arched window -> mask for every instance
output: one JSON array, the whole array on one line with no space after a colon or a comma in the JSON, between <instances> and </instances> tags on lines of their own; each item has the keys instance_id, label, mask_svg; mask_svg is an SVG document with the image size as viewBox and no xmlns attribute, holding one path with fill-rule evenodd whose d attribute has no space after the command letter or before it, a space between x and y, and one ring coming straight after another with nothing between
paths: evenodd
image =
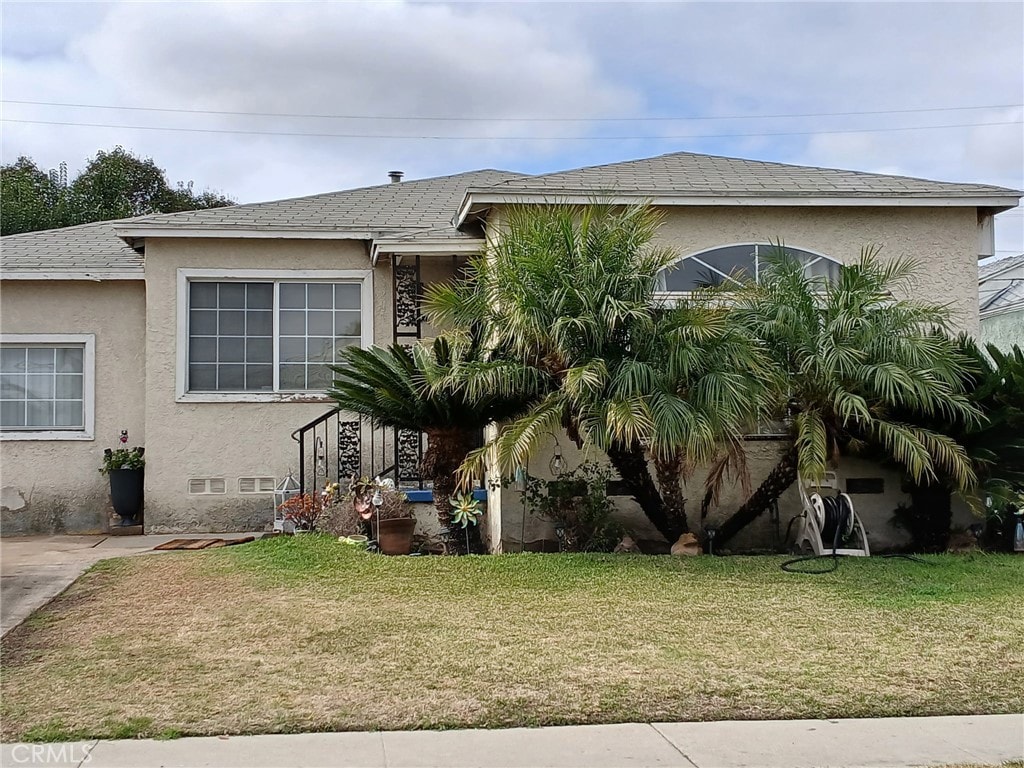
<instances>
[{"instance_id":1,"label":"arched window","mask_svg":"<svg viewBox=\"0 0 1024 768\"><path fill-rule=\"evenodd\" d=\"M779 252L781 246L769 244L738 244L711 249L684 258L660 273L660 289L667 292L691 292L705 287L734 284L738 285L747 280L758 280L761 274L767 267L767 260ZM805 274L809 277L832 282L838 278L840 264L824 256L800 249L782 246L789 256L804 264Z\"/></svg>"}]
</instances>

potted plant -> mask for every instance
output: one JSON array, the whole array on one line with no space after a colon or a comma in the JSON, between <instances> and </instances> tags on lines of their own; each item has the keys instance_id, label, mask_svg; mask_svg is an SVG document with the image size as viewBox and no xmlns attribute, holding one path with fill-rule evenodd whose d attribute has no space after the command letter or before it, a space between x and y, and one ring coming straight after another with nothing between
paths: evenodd
<instances>
[{"instance_id":1,"label":"potted plant","mask_svg":"<svg viewBox=\"0 0 1024 768\"><path fill-rule=\"evenodd\" d=\"M397 489L393 480L376 478L372 480L363 477L354 480L350 486L350 494L354 511L363 520L369 523L374 538L381 553L391 555L410 555L416 522L405 494Z\"/></svg>"},{"instance_id":2,"label":"potted plant","mask_svg":"<svg viewBox=\"0 0 1024 768\"><path fill-rule=\"evenodd\" d=\"M109 477L111 503L115 511L121 519L121 526L141 525L144 499L144 448L139 446L128 448L128 430L122 430L119 439L119 447L115 449L104 449L103 464L99 471Z\"/></svg>"},{"instance_id":3,"label":"potted plant","mask_svg":"<svg viewBox=\"0 0 1024 768\"><path fill-rule=\"evenodd\" d=\"M290 498L277 508L284 513L285 521L291 524L293 533L298 534L312 532L334 503L338 489L338 483L330 483L321 492L312 494L308 493L299 494Z\"/></svg>"}]
</instances>

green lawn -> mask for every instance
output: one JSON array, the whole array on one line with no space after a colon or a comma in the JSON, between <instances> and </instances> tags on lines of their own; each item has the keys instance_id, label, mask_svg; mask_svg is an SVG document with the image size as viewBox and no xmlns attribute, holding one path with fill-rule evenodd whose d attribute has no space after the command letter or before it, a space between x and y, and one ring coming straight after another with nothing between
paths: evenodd
<instances>
[{"instance_id":1,"label":"green lawn","mask_svg":"<svg viewBox=\"0 0 1024 768\"><path fill-rule=\"evenodd\" d=\"M578 555L516 555L462 558L389 558L354 552L324 536L276 538L220 550L166 554L101 562L62 596L4 639L2 647L2 732L4 740L93 737L529 725L661 720L878 716L1024 712L1024 609L1024 557L981 555L928 557L925 564L896 559L849 559L833 574L814 576L782 573L779 558L690 558Z\"/></svg>"}]
</instances>

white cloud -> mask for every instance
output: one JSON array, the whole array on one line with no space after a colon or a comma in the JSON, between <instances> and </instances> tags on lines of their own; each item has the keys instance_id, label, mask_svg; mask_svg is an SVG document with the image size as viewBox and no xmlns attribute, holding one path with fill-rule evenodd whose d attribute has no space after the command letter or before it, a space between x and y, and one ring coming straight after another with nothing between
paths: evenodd
<instances>
[{"instance_id":1,"label":"white cloud","mask_svg":"<svg viewBox=\"0 0 1024 768\"><path fill-rule=\"evenodd\" d=\"M886 133L834 134L827 131L893 126L1021 120L1020 109L914 114L645 123L517 122L522 117L821 113L1024 102L1024 6L1018 3L715 3L676 4L125 3L112 6L4 5L3 89L5 98L263 112L448 115L464 118L454 122L343 121L99 111L5 105L5 117L103 123L305 132L482 136L476 141L296 138L4 124L3 160L27 153L48 167L65 158L74 169L99 148L120 143L166 166L171 180L192 179L250 201L384 182L384 171L399 167L413 178L490 166L537 172L683 150L1024 187L1021 125ZM810 136L558 142L556 136L780 133L811 132ZM1000 248L1024 250L1020 226L999 223ZM532 136L540 141L502 140L507 135Z\"/></svg>"}]
</instances>

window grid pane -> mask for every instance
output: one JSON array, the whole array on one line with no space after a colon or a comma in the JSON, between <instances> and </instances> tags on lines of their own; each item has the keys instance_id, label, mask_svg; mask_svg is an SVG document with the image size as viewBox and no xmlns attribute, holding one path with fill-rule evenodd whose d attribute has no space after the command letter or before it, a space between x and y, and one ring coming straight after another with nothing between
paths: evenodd
<instances>
[{"instance_id":1,"label":"window grid pane","mask_svg":"<svg viewBox=\"0 0 1024 768\"><path fill-rule=\"evenodd\" d=\"M333 382L333 373L328 366L339 362L341 351L347 346L361 343L360 285L354 283L281 283L280 290L279 330L279 386L282 391L325 391Z\"/></svg>"},{"instance_id":2,"label":"window grid pane","mask_svg":"<svg viewBox=\"0 0 1024 768\"><path fill-rule=\"evenodd\" d=\"M72 431L84 429L84 345L63 347L51 346L8 346L0 348L0 429L25 431L42 430L57 430Z\"/></svg>"},{"instance_id":3,"label":"window grid pane","mask_svg":"<svg viewBox=\"0 0 1024 768\"><path fill-rule=\"evenodd\" d=\"M322 391L330 386L334 375L327 366L337 363L345 346L359 345L362 339L361 288L360 283L302 282L195 282L190 282L188 369L187 373L188 391L257 392L274 391L274 372L276 366L280 391ZM274 326L275 290L277 295L277 356L275 360Z\"/></svg>"},{"instance_id":4,"label":"window grid pane","mask_svg":"<svg viewBox=\"0 0 1024 768\"><path fill-rule=\"evenodd\" d=\"M272 381L267 381L266 372L273 364L273 283L217 282L191 282L189 291L190 311L188 390L193 391L272 391Z\"/></svg>"}]
</instances>

